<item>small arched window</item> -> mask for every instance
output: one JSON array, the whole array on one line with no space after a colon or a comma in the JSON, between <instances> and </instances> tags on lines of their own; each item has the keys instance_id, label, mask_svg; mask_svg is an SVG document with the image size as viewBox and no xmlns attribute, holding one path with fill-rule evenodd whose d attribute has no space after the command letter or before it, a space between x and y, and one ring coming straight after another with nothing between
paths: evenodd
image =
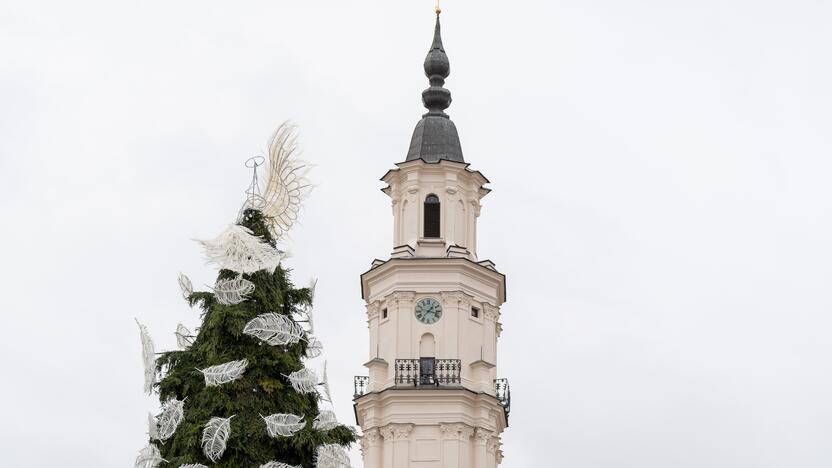
<instances>
[{"instance_id":1,"label":"small arched window","mask_svg":"<svg viewBox=\"0 0 832 468\"><path fill-rule=\"evenodd\" d=\"M440 238L440 202L438 196L431 194L426 197L424 204L424 238Z\"/></svg>"}]
</instances>

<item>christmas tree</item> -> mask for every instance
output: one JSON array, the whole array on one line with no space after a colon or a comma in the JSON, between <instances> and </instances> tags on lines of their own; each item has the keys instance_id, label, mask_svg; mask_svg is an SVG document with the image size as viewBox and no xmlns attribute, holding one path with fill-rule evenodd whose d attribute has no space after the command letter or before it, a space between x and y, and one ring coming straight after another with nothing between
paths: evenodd
<instances>
[{"instance_id":1,"label":"christmas tree","mask_svg":"<svg viewBox=\"0 0 832 468\"><path fill-rule=\"evenodd\" d=\"M350 465L344 447L356 440L353 430L338 423L333 412L320 407L330 401L324 362L322 373L306 367L304 362L321 354L321 345L313 336L312 301L315 287L297 288L292 284L288 270L280 262L283 253L277 247L277 240L293 225L304 187L301 164L295 159L296 146L291 127L283 124L273 136L265 179L259 181L256 169L263 161L253 161L254 176L247 200L236 222L214 240L201 242L209 260L220 268L213 290L194 292L189 279L182 274L179 281L188 304L202 309L202 324L194 336L180 324L175 335L181 350L161 353L157 358L145 326L140 325L145 357L145 391L158 393L163 411L149 417L150 444L141 451L136 461L136 468L155 468L162 463L181 468L207 467L262 468L312 467L325 468L345 467Z\"/></svg>"}]
</instances>

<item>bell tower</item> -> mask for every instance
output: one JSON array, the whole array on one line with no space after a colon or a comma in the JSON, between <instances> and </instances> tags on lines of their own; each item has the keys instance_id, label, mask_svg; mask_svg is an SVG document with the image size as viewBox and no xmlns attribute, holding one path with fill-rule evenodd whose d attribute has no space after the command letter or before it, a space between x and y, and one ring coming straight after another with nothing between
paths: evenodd
<instances>
[{"instance_id":1,"label":"bell tower","mask_svg":"<svg viewBox=\"0 0 832 468\"><path fill-rule=\"evenodd\" d=\"M427 111L416 125L406 158L380 179L388 185L382 190L392 201L394 244L389 260L374 260L369 270L361 275L362 298L366 301L369 334L368 375L355 377L355 414L363 433L361 444L365 468L494 468L501 462L500 435L508 425L510 398L508 380L497 378L497 342L501 331L500 308L506 299L505 278L490 260L478 260L476 231L482 198L489 194L488 179L465 163L456 126L445 111L451 104L451 92L443 86L450 73L450 64L442 43L438 8L434 36L423 66L430 86L421 93Z\"/></svg>"}]
</instances>

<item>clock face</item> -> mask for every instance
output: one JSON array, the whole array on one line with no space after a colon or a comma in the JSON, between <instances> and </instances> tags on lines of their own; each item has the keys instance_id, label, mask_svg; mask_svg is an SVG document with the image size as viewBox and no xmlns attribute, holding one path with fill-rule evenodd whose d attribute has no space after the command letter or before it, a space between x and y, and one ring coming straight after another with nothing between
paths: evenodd
<instances>
[{"instance_id":1,"label":"clock face","mask_svg":"<svg viewBox=\"0 0 832 468\"><path fill-rule=\"evenodd\" d=\"M442 308L440 303L436 300L432 298L425 298L417 302L415 309L415 317L421 322L429 325L437 322L442 317Z\"/></svg>"}]
</instances>

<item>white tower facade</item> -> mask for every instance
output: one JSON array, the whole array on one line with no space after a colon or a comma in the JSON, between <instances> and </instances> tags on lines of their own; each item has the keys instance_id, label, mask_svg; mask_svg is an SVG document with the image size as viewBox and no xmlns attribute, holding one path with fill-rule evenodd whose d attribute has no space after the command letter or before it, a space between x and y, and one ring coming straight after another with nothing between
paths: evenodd
<instances>
[{"instance_id":1,"label":"white tower facade","mask_svg":"<svg viewBox=\"0 0 832 468\"><path fill-rule=\"evenodd\" d=\"M501 461L500 435L507 426L510 403L508 381L497 377L497 343L501 330L500 309L506 297L505 278L489 260L478 261L476 229L482 198L489 193L488 181L480 172L471 170L463 158L455 126L444 111L450 104L450 92L442 86L451 69L442 44L438 16L433 45L425 61L425 71L432 85L422 93L428 111L416 126L407 159L381 179L389 185L383 190L392 200L394 246L390 259L373 261L372 268L361 276L362 296L366 300L369 332L368 375L356 377L355 406L356 418L363 431L361 442L365 468L495 468Z\"/></svg>"}]
</instances>

